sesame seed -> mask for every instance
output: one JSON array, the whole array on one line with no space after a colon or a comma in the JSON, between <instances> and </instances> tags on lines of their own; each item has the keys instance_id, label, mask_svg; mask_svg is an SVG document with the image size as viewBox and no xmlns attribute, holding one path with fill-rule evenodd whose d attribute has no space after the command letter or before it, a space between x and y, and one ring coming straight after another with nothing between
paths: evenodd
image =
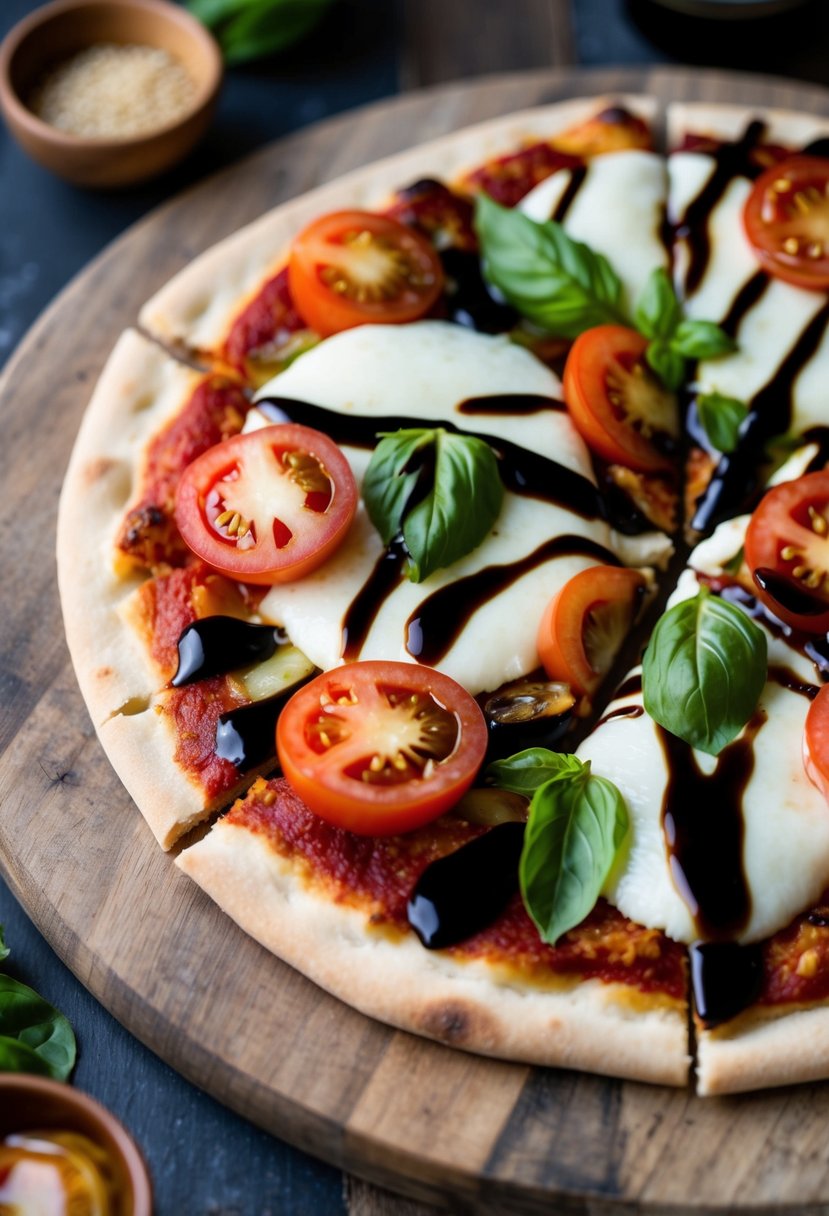
<instances>
[{"instance_id":1,"label":"sesame seed","mask_svg":"<svg viewBox=\"0 0 829 1216\"><path fill-rule=\"evenodd\" d=\"M194 83L180 62L163 49L144 45L101 43L79 52L50 71L28 99L29 107L39 118L61 131L88 138L120 138L146 134L173 123L190 109L195 95Z\"/></svg>"}]
</instances>

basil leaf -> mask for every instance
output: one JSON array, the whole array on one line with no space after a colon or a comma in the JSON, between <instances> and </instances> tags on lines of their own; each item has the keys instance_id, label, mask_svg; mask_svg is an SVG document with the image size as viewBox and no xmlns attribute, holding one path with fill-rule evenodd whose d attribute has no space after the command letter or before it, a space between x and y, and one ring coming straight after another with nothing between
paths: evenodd
<instances>
[{"instance_id":1,"label":"basil leaf","mask_svg":"<svg viewBox=\"0 0 829 1216\"><path fill-rule=\"evenodd\" d=\"M0 962L6 959L9 955L10 951L5 942L3 926L0 925Z\"/></svg>"},{"instance_id":2,"label":"basil leaf","mask_svg":"<svg viewBox=\"0 0 829 1216\"><path fill-rule=\"evenodd\" d=\"M680 306L672 283L666 270L660 267L655 269L649 277L637 306L634 319L637 328L648 339L667 339L671 338L682 319Z\"/></svg>"},{"instance_id":3,"label":"basil leaf","mask_svg":"<svg viewBox=\"0 0 829 1216\"><path fill-rule=\"evenodd\" d=\"M708 321L687 319L680 322L671 341L672 348L685 357L694 360L717 358L736 350L736 343L716 324Z\"/></svg>"},{"instance_id":4,"label":"basil leaf","mask_svg":"<svg viewBox=\"0 0 829 1216\"><path fill-rule=\"evenodd\" d=\"M767 672L767 645L765 633L740 608L712 594L702 586L697 596L673 606L658 622L643 659L644 707L651 717L666 729L699 750L715 756L734 739L752 715L764 686Z\"/></svg>"},{"instance_id":5,"label":"basil leaf","mask_svg":"<svg viewBox=\"0 0 829 1216\"><path fill-rule=\"evenodd\" d=\"M475 549L485 538L499 515L504 495L495 453L482 439L438 429L406 430L382 437L367 468L362 490L369 516L387 545L401 530L411 558L409 576L412 582L422 582L435 570L448 566Z\"/></svg>"},{"instance_id":6,"label":"basil leaf","mask_svg":"<svg viewBox=\"0 0 829 1216\"><path fill-rule=\"evenodd\" d=\"M649 343L645 353L646 361L654 372L670 391L677 392L685 377L685 358L674 350L669 341L662 339L657 339Z\"/></svg>"},{"instance_id":7,"label":"basil leaf","mask_svg":"<svg viewBox=\"0 0 829 1216\"><path fill-rule=\"evenodd\" d=\"M16 1041L32 1051L46 1067L50 1076L66 1081L74 1065L76 1053L75 1038L68 1019L29 987L5 975L0 975L0 1036Z\"/></svg>"},{"instance_id":8,"label":"basil leaf","mask_svg":"<svg viewBox=\"0 0 829 1216\"><path fill-rule=\"evenodd\" d=\"M499 788L519 794L530 796L543 784L556 775L579 772L584 766L573 755L556 753L544 748L537 747L524 750L508 758L491 763L486 770L486 777Z\"/></svg>"},{"instance_id":9,"label":"basil leaf","mask_svg":"<svg viewBox=\"0 0 829 1216\"><path fill-rule=\"evenodd\" d=\"M401 531L404 513L421 475L420 463L413 464L418 453L434 445L436 432L428 428L401 430L395 433L384 433L374 451L363 481L362 493L370 519L380 534L384 544L388 545Z\"/></svg>"},{"instance_id":10,"label":"basil leaf","mask_svg":"<svg viewBox=\"0 0 829 1216\"><path fill-rule=\"evenodd\" d=\"M475 224L481 244L485 276L522 315L537 324L547 333L559 337L574 338L587 329L606 323L627 324L622 308L622 284L605 257L567 235L562 226L554 221L538 223L517 210L502 207L482 192L477 198Z\"/></svg>"},{"instance_id":11,"label":"basil leaf","mask_svg":"<svg viewBox=\"0 0 829 1216\"><path fill-rule=\"evenodd\" d=\"M51 1076L50 1066L35 1051L18 1040L10 1037L0 1035L0 1072L16 1072L31 1073L44 1076Z\"/></svg>"},{"instance_id":12,"label":"basil leaf","mask_svg":"<svg viewBox=\"0 0 829 1216\"><path fill-rule=\"evenodd\" d=\"M188 0L187 6L194 15L212 30L220 44L226 62L231 65L270 55L283 50L308 34L320 20L332 0Z\"/></svg>"},{"instance_id":13,"label":"basil leaf","mask_svg":"<svg viewBox=\"0 0 829 1216\"><path fill-rule=\"evenodd\" d=\"M543 940L553 945L567 931L580 923L593 908L627 834L629 823L627 809L621 793L610 781L592 774L589 765L577 761L578 771L563 772L539 787L533 797L519 869L520 886L525 905Z\"/></svg>"},{"instance_id":14,"label":"basil leaf","mask_svg":"<svg viewBox=\"0 0 829 1216\"><path fill-rule=\"evenodd\" d=\"M740 427L748 415L748 407L738 400L715 393L699 395L696 400L697 415L708 439L714 448L721 453L730 453L737 447Z\"/></svg>"}]
</instances>

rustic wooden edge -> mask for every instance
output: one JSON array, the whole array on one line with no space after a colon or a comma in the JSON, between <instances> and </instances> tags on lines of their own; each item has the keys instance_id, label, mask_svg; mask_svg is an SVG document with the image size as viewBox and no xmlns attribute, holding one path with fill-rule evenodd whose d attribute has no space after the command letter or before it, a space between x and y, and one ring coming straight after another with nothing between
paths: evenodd
<instances>
[{"instance_id":1,"label":"rustic wooden edge","mask_svg":"<svg viewBox=\"0 0 829 1216\"><path fill-rule=\"evenodd\" d=\"M37 926L80 979L134 1034L190 1079L284 1139L351 1170L426 1200L458 1199L490 1211L588 1212L824 1212L828 1170L821 1131L829 1108L828 1086L703 1104L689 1095L561 1072L544 1072L462 1056L372 1023L323 994L247 940L160 855L104 760L84 713L63 646L51 564L21 571L16 534L5 531L8 607L2 673L9 694L0 708L0 867ZM646 90L661 98L724 100L829 112L829 94L818 88L712 72L613 70L512 75L436 89L345 115L282 141L165 205L101 254L58 298L25 338L0 381L5 427L0 463L14 508L37 535L52 535L58 483L85 399L108 350L150 292L202 247L250 218L265 204L340 174L368 152L354 126L370 138L372 158L394 150L403 132L416 128L416 141L497 113L574 94ZM316 1085L299 1058L239 1060L239 1041L268 1014L254 991L233 1032L209 1049L186 1029L201 1024L222 990L221 950L278 976L280 999L303 1016L295 1051L308 1047L303 1035L320 1034L328 1058L323 1085ZM229 184L254 183L197 232L189 221L201 197L219 198ZM100 885L79 924L70 905L79 876ZM192 936L218 943L198 975L186 974ZM137 870L143 902L126 904L121 887ZM141 994L129 980L135 967L145 968ZM47 840L34 835L44 816L53 827ZM64 852L80 845L83 853L67 868ZM170 943L169 903L179 938ZM468 1114L484 1109L484 1125ZM159 247L160 233L176 239Z\"/></svg>"}]
</instances>

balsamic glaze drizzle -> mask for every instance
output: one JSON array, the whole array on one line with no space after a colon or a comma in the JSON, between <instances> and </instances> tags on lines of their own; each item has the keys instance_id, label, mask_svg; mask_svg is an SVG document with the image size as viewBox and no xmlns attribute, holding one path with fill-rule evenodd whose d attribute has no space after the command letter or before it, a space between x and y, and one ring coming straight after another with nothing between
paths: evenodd
<instances>
[{"instance_id":1,"label":"balsamic glaze drizzle","mask_svg":"<svg viewBox=\"0 0 829 1216\"><path fill-rule=\"evenodd\" d=\"M346 662L352 662L358 658L369 632L385 600L405 576L408 553L402 540L395 540L381 555L367 580L347 609L342 625L343 641L342 655Z\"/></svg>"},{"instance_id":2,"label":"balsamic glaze drizzle","mask_svg":"<svg viewBox=\"0 0 829 1216\"><path fill-rule=\"evenodd\" d=\"M223 674L269 659L280 644L286 644L288 639L282 630L273 626L257 624L229 616L216 615L196 620L183 631L178 640L178 668L171 682L172 686L178 688L200 680Z\"/></svg>"},{"instance_id":3,"label":"balsamic glaze drizzle","mask_svg":"<svg viewBox=\"0 0 829 1216\"><path fill-rule=\"evenodd\" d=\"M573 166L569 171L570 179L561 196L550 218L558 223L562 223L570 209L577 194L584 182L587 172L586 165Z\"/></svg>"},{"instance_id":4,"label":"balsamic glaze drizzle","mask_svg":"<svg viewBox=\"0 0 829 1216\"><path fill-rule=\"evenodd\" d=\"M268 763L275 758L275 730L279 713L299 686L295 685L285 691L268 698L242 706L221 715L216 726L215 752L217 756L228 761L236 767L240 773L245 773Z\"/></svg>"},{"instance_id":5,"label":"balsamic glaze drizzle","mask_svg":"<svg viewBox=\"0 0 829 1216\"><path fill-rule=\"evenodd\" d=\"M475 611L518 579L548 560L562 556L580 554L592 557L605 565L621 565L616 555L597 543L575 535L565 535L548 540L529 555L513 563L489 567L442 587L422 602L406 622L406 648L408 653L422 664L435 666L453 645Z\"/></svg>"},{"instance_id":6,"label":"balsamic glaze drizzle","mask_svg":"<svg viewBox=\"0 0 829 1216\"><path fill-rule=\"evenodd\" d=\"M761 944L741 945L735 942L696 942L690 948L691 983L695 1007L700 1020L709 1029L731 1019L759 998L763 981L763 963Z\"/></svg>"},{"instance_id":7,"label":"balsamic glaze drizzle","mask_svg":"<svg viewBox=\"0 0 829 1216\"><path fill-rule=\"evenodd\" d=\"M523 846L525 824L518 822L507 822L494 827L426 867L416 883L407 903L407 918L423 945L429 949L442 949L456 944L487 928L504 910L519 888L518 866Z\"/></svg>"},{"instance_id":8,"label":"balsamic glaze drizzle","mask_svg":"<svg viewBox=\"0 0 829 1216\"><path fill-rule=\"evenodd\" d=\"M754 739L767 718L764 710L757 709L741 736L720 752L715 768L709 775L701 772L691 746L658 726L657 731L667 763L668 781L662 804L662 823L670 870L677 889L690 911L703 938L723 941L738 935L748 922L751 911L751 899L743 867L742 855L744 832L742 799L754 767Z\"/></svg>"}]
</instances>

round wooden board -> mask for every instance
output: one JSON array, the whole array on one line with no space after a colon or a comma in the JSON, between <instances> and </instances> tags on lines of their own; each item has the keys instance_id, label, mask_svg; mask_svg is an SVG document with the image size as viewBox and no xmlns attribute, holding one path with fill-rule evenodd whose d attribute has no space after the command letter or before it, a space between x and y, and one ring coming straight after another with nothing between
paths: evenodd
<instances>
[{"instance_id":1,"label":"round wooden board","mask_svg":"<svg viewBox=\"0 0 829 1216\"><path fill-rule=\"evenodd\" d=\"M575 70L491 78L409 96L345 116L282 141L166 205L125 235L69 286L25 339L0 384L4 440L0 456L6 505L0 747L0 861L10 885L40 929L79 978L132 1032L192 1081L273 1133L342 1167L415 1196L504 1212L829 1212L828 1084L723 1100L566 1072L514 1066L458 1053L374 1023L320 991L247 938L159 850L103 755L84 709L64 645L53 565L19 543L24 535L51 551L59 486L80 418L98 373L122 328L133 322L143 301L194 255L269 207L370 160L482 119L570 95L647 90L660 99L699 99L769 105L829 115L829 92L785 82L697 71Z\"/></svg>"}]
</instances>

